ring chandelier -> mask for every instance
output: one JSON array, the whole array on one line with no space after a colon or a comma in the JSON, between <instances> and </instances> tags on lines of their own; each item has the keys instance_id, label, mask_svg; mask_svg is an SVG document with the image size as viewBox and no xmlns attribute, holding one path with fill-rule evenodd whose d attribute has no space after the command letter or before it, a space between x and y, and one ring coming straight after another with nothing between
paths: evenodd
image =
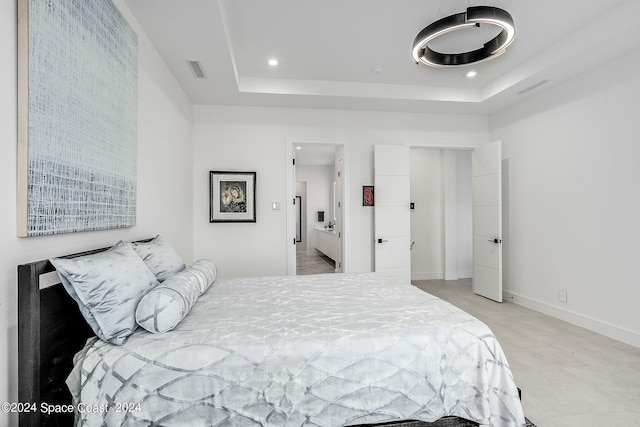
<instances>
[{"instance_id":1,"label":"ring chandelier","mask_svg":"<svg viewBox=\"0 0 640 427\"><path fill-rule=\"evenodd\" d=\"M416 63L421 63L434 67L453 67L469 65L495 58L505 52L506 48L512 43L515 35L514 21L511 15L503 9L487 6L468 7L466 11L445 17L434 22L423 29L416 37L413 44L412 56ZM479 49L461 53L443 53L432 50L428 45L434 39L452 31L474 26L480 26L480 24L496 25L503 30L495 37L488 41Z\"/></svg>"}]
</instances>

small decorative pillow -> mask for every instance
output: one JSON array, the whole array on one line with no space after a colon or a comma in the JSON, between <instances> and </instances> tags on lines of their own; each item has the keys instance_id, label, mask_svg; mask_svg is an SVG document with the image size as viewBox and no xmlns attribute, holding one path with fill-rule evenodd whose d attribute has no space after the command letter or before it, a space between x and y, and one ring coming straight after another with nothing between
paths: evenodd
<instances>
[{"instance_id":1,"label":"small decorative pillow","mask_svg":"<svg viewBox=\"0 0 640 427\"><path fill-rule=\"evenodd\" d=\"M152 333L166 332L176 327L181 320L185 317L196 302L198 298L215 280L215 266L211 260L198 260L191 266L171 276L148 293L140 301L135 312L137 324Z\"/></svg>"},{"instance_id":2,"label":"small decorative pillow","mask_svg":"<svg viewBox=\"0 0 640 427\"><path fill-rule=\"evenodd\" d=\"M149 242L136 242L132 244L134 249L147 266L154 274L158 281L162 282L169 277L185 268L185 264L181 257L175 250L162 236L158 235Z\"/></svg>"},{"instance_id":3,"label":"small decorative pillow","mask_svg":"<svg viewBox=\"0 0 640 427\"><path fill-rule=\"evenodd\" d=\"M105 341L120 345L136 329L135 310L142 296L158 283L155 277L132 248L130 243L119 242L107 251L75 258L56 258L49 260L56 268L66 290L77 302L83 315L98 337Z\"/></svg>"}]
</instances>

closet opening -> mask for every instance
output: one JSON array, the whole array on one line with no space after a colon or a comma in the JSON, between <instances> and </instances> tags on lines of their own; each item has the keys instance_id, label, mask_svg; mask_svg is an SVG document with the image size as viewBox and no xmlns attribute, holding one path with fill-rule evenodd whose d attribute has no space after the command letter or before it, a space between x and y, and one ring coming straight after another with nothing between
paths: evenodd
<instances>
[{"instance_id":1,"label":"closet opening","mask_svg":"<svg viewBox=\"0 0 640 427\"><path fill-rule=\"evenodd\" d=\"M472 227L473 203L471 162L472 150L411 147L411 200L413 207L411 211L411 238L412 242L411 261L411 275L413 280L453 280L473 278L473 231Z\"/></svg>"}]
</instances>

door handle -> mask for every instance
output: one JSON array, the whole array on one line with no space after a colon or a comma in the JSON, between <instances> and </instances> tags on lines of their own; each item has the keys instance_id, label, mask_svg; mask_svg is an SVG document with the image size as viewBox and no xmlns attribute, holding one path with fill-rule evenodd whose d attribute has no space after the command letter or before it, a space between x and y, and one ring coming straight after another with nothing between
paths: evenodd
<instances>
[{"instance_id":1,"label":"door handle","mask_svg":"<svg viewBox=\"0 0 640 427\"><path fill-rule=\"evenodd\" d=\"M488 241L496 244L501 243L502 243L502 239L494 238L496 239L489 239Z\"/></svg>"},{"instance_id":2,"label":"door handle","mask_svg":"<svg viewBox=\"0 0 640 427\"><path fill-rule=\"evenodd\" d=\"M388 242L388 240L380 238L376 240L378 241L376 242L381 243Z\"/></svg>"}]
</instances>

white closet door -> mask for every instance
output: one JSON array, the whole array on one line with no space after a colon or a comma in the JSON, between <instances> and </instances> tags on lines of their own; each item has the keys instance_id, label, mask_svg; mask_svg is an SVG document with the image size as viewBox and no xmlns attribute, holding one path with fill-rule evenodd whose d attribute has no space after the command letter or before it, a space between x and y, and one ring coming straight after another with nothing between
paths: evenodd
<instances>
[{"instance_id":1,"label":"white closet door","mask_svg":"<svg viewBox=\"0 0 640 427\"><path fill-rule=\"evenodd\" d=\"M502 225L501 156L501 143L500 141L474 148L472 158L473 204L473 257L474 261L473 278L473 292L498 302L502 302Z\"/></svg>"},{"instance_id":2,"label":"white closet door","mask_svg":"<svg viewBox=\"0 0 640 427\"><path fill-rule=\"evenodd\" d=\"M395 276L409 282L411 278L410 193L410 150L408 146L385 145L375 145L374 152L374 173L375 217L374 221L375 231L375 271Z\"/></svg>"}]
</instances>

